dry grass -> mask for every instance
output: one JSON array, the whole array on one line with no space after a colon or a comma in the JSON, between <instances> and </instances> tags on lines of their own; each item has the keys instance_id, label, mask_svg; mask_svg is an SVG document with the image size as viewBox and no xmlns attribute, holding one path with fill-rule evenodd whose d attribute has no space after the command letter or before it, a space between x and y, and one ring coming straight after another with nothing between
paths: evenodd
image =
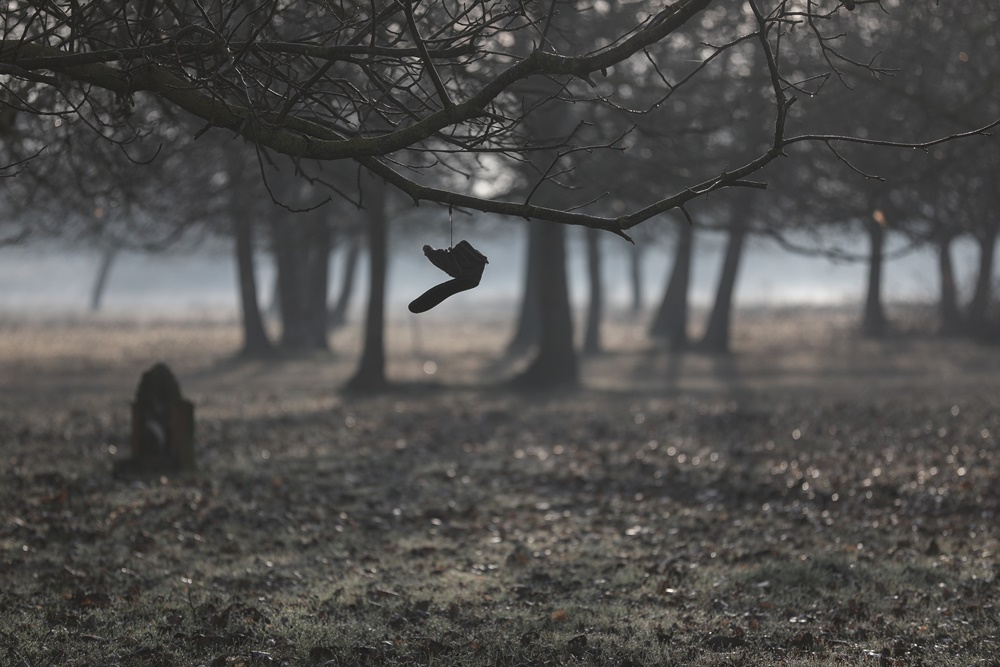
<instances>
[{"instance_id":1,"label":"dry grass","mask_svg":"<svg viewBox=\"0 0 1000 667\"><path fill-rule=\"evenodd\" d=\"M347 398L336 391L353 369L356 335L337 334L333 355L266 363L237 363L228 358L239 342L233 326L216 322L79 322L3 324L0 333L0 429L4 461L0 490L6 520L0 529L0 663L15 665L483 664L704 665L996 665L1000 647L997 600L1000 396L997 350L912 333L883 342L860 341L844 312L759 312L742 316L731 357L669 356L650 349L637 325L622 321L608 326L609 354L585 362L585 390L553 396L518 397L489 384L510 370L496 361L508 330L494 321L453 328L444 320L422 319L419 334L405 320L392 330L389 374L403 385L381 398ZM160 358L172 363L198 409L199 472L193 476L128 483L111 479L110 461L126 449L126 406L140 371Z\"/></svg>"}]
</instances>

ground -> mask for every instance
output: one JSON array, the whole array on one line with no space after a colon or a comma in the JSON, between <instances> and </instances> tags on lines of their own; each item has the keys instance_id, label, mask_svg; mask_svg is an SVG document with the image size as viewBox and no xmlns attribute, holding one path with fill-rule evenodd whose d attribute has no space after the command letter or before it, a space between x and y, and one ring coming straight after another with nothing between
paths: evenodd
<instances>
[{"instance_id":1,"label":"ground","mask_svg":"<svg viewBox=\"0 0 1000 667\"><path fill-rule=\"evenodd\" d=\"M999 665L1000 658L998 506L1000 502L1000 349L928 335L918 319L884 342L858 339L854 314L838 310L765 310L738 315L731 356L668 355L646 341L641 323L622 318L606 327L607 354L584 361L584 388L554 395L515 395L498 383L513 370L500 358L509 325L485 318L459 325L435 316L393 324L388 375L400 384L382 396L350 397L337 391L353 370L358 334L335 335L332 353L268 362L237 362L238 330L224 321L19 320L0 323L0 497L4 511L0 534L0 663L7 665L730 665ZM111 461L128 456L129 404L141 371L161 359L171 364L197 411L197 473L153 479L115 480Z\"/></svg>"}]
</instances>

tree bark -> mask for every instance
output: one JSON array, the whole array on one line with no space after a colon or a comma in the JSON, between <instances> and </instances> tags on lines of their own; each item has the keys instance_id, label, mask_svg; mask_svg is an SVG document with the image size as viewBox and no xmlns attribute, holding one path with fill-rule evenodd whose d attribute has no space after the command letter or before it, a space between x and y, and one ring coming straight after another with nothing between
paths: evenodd
<instances>
[{"instance_id":1,"label":"tree bark","mask_svg":"<svg viewBox=\"0 0 1000 667\"><path fill-rule=\"evenodd\" d=\"M996 226L981 236L976 236L979 247L979 266L973 295L967 309L967 326L969 334L977 338L982 338L989 335L988 309L990 301L997 231Z\"/></svg>"},{"instance_id":2,"label":"tree bark","mask_svg":"<svg viewBox=\"0 0 1000 667\"><path fill-rule=\"evenodd\" d=\"M326 305L328 286L331 235L320 210L305 214L289 214L272 222L273 245L277 269L277 299L282 323L281 348L292 351L329 349L326 333Z\"/></svg>"},{"instance_id":3,"label":"tree bark","mask_svg":"<svg viewBox=\"0 0 1000 667\"><path fill-rule=\"evenodd\" d=\"M275 292L277 305L282 327L279 343L280 347L286 350L302 350L308 347L305 329L300 315L303 310L302 302L306 286L297 247L302 247L298 237L302 227L286 215L271 219L272 243L276 269L276 287Z\"/></svg>"},{"instance_id":4,"label":"tree bark","mask_svg":"<svg viewBox=\"0 0 1000 667\"><path fill-rule=\"evenodd\" d=\"M599 354L602 349L601 333L600 331L603 318L603 299L602 268L600 250L600 230L589 228L584 231L587 257L589 292L589 303L587 312L583 350L587 354Z\"/></svg>"},{"instance_id":5,"label":"tree bark","mask_svg":"<svg viewBox=\"0 0 1000 667\"><path fill-rule=\"evenodd\" d=\"M517 325L515 332L506 349L506 354L514 356L525 353L539 341L539 265L541 261L539 234L540 230L538 225L529 224L526 251L525 273Z\"/></svg>"},{"instance_id":6,"label":"tree bark","mask_svg":"<svg viewBox=\"0 0 1000 667\"><path fill-rule=\"evenodd\" d=\"M665 293L650 328L650 336L664 339L671 350L683 350L689 343L687 332L689 306L688 301L694 232L693 226L685 221L678 221L678 233L673 264Z\"/></svg>"},{"instance_id":7,"label":"tree bark","mask_svg":"<svg viewBox=\"0 0 1000 667\"><path fill-rule=\"evenodd\" d=\"M242 319L243 343L240 356L254 358L269 356L273 351L273 347L267 335L259 307L254 266L253 238L252 221L233 205L232 218L238 282L240 291L240 302Z\"/></svg>"},{"instance_id":8,"label":"tree bark","mask_svg":"<svg viewBox=\"0 0 1000 667\"><path fill-rule=\"evenodd\" d=\"M514 380L515 384L523 388L541 390L575 386L579 383L577 361L573 341L573 330L566 274L565 227L557 223L535 221L530 224L539 227L538 237L539 253L545 259L538 265L539 343L536 356L523 373Z\"/></svg>"},{"instance_id":9,"label":"tree bark","mask_svg":"<svg viewBox=\"0 0 1000 667\"><path fill-rule=\"evenodd\" d=\"M722 354L729 352L732 301L746 234L746 225L741 217L744 213L736 210L734 217L733 225L730 230L723 263L714 303L706 330L700 342L700 347L707 352Z\"/></svg>"},{"instance_id":10,"label":"tree bark","mask_svg":"<svg viewBox=\"0 0 1000 667\"><path fill-rule=\"evenodd\" d=\"M940 278L939 317L939 333L948 336L959 334L963 329L963 318L959 307L951 251L951 247L954 237L949 234L943 233L938 236L937 248L938 252L938 265Z\"/></svg>"},{"instance_id":11,"label":"tree bark","mask_svg":"<svg viewBox=\"0 0 1000 667\"><path fill-rule=\"evenodd\" d=\"M304 269L305 273L306 287L305 297L303 301L304 310L302 314L305 332L309 346L313 349L329 349L327 321L327 309L332 243L333 236L325 218L320 212L325 210L321 208L314 212L307 227L306 247L302 249L306 260Z\"/></svg>"},{"instance_id":12,"label":"tree bark","mask_svg":"<svg viewBox=\"0 0 1000 667\"><path fill-rule=\"evenodd\" d=\"M886 332L886 326L887 322L884 311L881 294L882 288L882 273L884 254L885 227L872 219L866 223L869 235L870 247L868 285L862 325L862 332L865 336L875 338L883 336Z\"/></svg>"},{"instance_id":13,"label":"tree bark","mask_svg":"<svg viewBox=\"0 0 1000 667\"><path fill-rule=\"evenodd\" d=\"M273 346L266 332L258 298L258 292L254 262L254 208L249 196L241 151L234 149L227 153L230 186L228 211L232 226L238 285L240 292L240 302L243 342L239 355L250 358L261 358L273 354Z\"/></svg>"},{"instance_id":14,"label":"tree bark","mask_svg":"<svg viewBox=\"0 0 1000 667\"><path fill-rule=\"evenodd\" d=\"M329 315L328 324L329 329L336 329L347 323L347 316L354 293L355 277L357 264L360 253L361 241L360 233L352 232L350 238L342 271L342 279L335 305Z\"/></svg>"},{"instance_id":15,"label":"tree bark","mask_svg":"<svg viewBox=\"0 0 1000 667\"><path fill-rule=\"evenodd\" d=\"M384 390L388 385L385 370L384 330L385 326L385 290L388 262L387 248L388 242L388 229L385 202L385 183L378 177L367 174L363 176L368 182L365 188L365 218L367 229L369 253L369 293L365 324L364 345L358 368L345 387L348 391L366 393Z\"/></svg>"}]
</instances>

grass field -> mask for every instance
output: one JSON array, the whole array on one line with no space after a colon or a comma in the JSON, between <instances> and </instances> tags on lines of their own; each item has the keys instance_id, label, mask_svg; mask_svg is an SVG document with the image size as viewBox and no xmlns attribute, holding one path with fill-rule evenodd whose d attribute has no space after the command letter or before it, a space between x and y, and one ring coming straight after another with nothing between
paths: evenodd
<instances>
[{"instance_id":1,"label":"grass field","mask_svg":"<svg viewBox=\"0 0 1000 667\"><path fill-rule=\"evenodd\" d=\"M607 325L607 354L584 360L584 389L552 395L517 396L497 384L518 365L500 360L508 326L487 320L458 325L439 318L394 323L388 373L400 386L383 396L356 398L336 391L353 369L358 337L349 331L335 336L332 353L266 363L233 361L239 331L227 322L18 321L0 324L0 575L0 665L77 665L1000 665L1000 528L1000 349L935 338L914 327L882 342L859 339L850 312L770 310L741 314L731 356L669 355L650 346L639 324L625 320ZM111 462L128 454L128 405L141 371L159 359L170 362L197 408L198 471L192 475L123 482L111 477Z\"/></svg>"}]
</instances>

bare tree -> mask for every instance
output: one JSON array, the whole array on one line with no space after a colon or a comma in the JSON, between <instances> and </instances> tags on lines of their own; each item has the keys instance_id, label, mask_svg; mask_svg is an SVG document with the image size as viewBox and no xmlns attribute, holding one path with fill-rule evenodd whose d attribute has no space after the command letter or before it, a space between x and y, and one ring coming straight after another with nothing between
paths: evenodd
<instances>
[{"instance_id":1,"label":"bare tree","mask_svg":"<svg viewBox=\"0 0 1000 667\"><path fill-rule=\"evenodd\" d=\"M354 159L417 202L430 201L516 216L605 229L620 234L654 216L726 186L763 187L751 177L795 145L806 141L872 143L882 139L789 132L789 111L799 94L817 92L802 81L807 50L821 54L820 67L873 69L870 63L840 56L835 37L844 30L862 30L839 2L792 2L681 0L668 5L642 2L630 4L631 22L610 40L568 54L556 53L547 35L554 24L570 30L574 20L599 19L609 3L527 2L514 4L492 0L416 4L408 0L359 3L287 3L265 0L250 4L228 0L125 3L95 0L87 3L19 3L4 14L0 64L9 103L26 113L88 114L104 123L120 122L138 95L153 95L202 119L205 129L221 128L290 157L317 160ZM431 187L423 174L468 165L453 156L490 156L504 163L540 148L518 130L534 109L523 107L512 90L520 81L546 76L564 82L557 101L576 105L580 114L616 101L600 94L598 81L607 71L634 59L650 59L649 79L661 88L661 100L680 98L712 59L747 42L764 62L770 81L772 138L756 155L710 172L693 166L686 186L637 210L608 218L588 211L589 192L558 209L528 203L498 200L454 188ZM694 44L672 39L691 22L717 27L717 44ZM657 78L658 63L693 56L696 61L685 79ZM518 33L536 46L525 56L516 55L505 48ZM865 0L845 5L866 14L899 4ZM55 92L41 97L21 88ZM568 133L551 143L568 146Z\"/></svg>"}]
</instances>

